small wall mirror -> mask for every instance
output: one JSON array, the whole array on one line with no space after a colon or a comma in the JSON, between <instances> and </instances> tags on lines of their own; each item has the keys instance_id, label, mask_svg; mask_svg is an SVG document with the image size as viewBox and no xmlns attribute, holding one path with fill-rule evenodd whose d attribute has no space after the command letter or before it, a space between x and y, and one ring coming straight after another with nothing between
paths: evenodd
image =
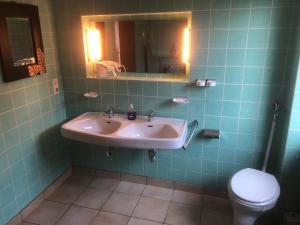
<instances>
[{"instance_id":1,"label":"small wall mirror","mask_svg":"<svg viewBox=\"0 0 300 225\"><path fill-rule=\"evenodd\" d=\"M84 40L86 59L86 66L88 77L111 79L118 78L116 79L167 80L174 80L185 81L189 79L189 50L190 40L189 35L191 23L191 12L177 12L175 13L162 13L140 14L83 16L82 19Z\"/></svg>"},{"instance_id":2,"label":"small wall mirror","mask_svg":"<svg viewBox=\"0 0 300 225\"><path fill-rule=\"evenodd\" d=\"M46 72L43 48L40 24L39 20L38 9L36 6L13 3L6 3L0 2L0 36L1 56L3 75L3 80L7 82L16 80L36 75L39 75Z\"/></svg>"}]
</instances>

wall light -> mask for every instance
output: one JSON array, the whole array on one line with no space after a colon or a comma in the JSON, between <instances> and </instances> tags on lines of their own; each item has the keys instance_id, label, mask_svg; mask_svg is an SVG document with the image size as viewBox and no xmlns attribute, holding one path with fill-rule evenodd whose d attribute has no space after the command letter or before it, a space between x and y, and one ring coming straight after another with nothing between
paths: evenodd
<instances>
[{"instance_id":1,"label":"wall light","mask_svg":"<svg viewBox=\"0 0 300 225\"><path fill-rule=\"evenodd\" d=\"M101 38L100 31L97 29L90 29L86 30L86 40L87 52L88 60L94 62L101 60L102 56L101 42Z\"/></svg>"},{"instance_id":2,"label":"wall light","mask_svg":"<svg viewBox=\"0 0 300 225\"><path fill-rule=\"evenodd\" d=\"M183 40L182 57L183 63L189 63L190 57L190 30L189 28L185 28L184 31L183 36Z\"/></svg>"}]
</instances>

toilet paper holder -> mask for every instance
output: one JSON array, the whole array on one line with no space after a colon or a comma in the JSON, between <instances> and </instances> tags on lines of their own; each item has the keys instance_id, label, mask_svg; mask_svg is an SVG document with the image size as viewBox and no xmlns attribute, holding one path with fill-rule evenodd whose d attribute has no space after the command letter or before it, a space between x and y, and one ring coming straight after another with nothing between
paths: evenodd
<instances>
[{"instance_id":1,"label":"toilet paper holder","mask_svg":"<svg viewBox=\"0 0 300 225\"><path fill-rule=\"evenodd\" d=\"M221 134L220 131L221 130L208 129L204 129L203 128L202 133L203 138L210 139L220 139Z\"/></svg>"}]
</instances>

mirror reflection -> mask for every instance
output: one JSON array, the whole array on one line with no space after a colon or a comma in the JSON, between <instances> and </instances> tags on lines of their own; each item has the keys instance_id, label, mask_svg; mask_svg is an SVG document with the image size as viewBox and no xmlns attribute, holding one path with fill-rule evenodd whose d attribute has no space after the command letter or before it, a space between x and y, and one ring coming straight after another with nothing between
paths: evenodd
<instances>
[{"instance_id":1,"label":"mirror reflection","mask_svg":"<svg viewBox=\"0 0 300 225\"><path fill-rule=\"evenodd\" d=\"M14 67L24 66L27 65L34 64L35 62L33 43L31 28L29 18L6 17L6 23L8 32L8 36L11 48L12 54L13 63Z\"/></svg>"},{"instance_id":2,"label":"mirror reflection","mask_svg":"<svg viewBox=\"0 0 300 225\"><path fill-rule=\"evenodd\" d=\"M102 79L144 80L167 81L188 81L190 73L190 37L192 12L188 11L183 12L126 14L99 15L81 16L85 59L86 72L88 77Z\"/></svg>"},{"instance_id":3,"label":"mirror reflection","mask_svg":"<svg viewBox=\"0 0 300 225\"><path fill-rule=\"evenodd\" d=\"M183 19L176 19L172 20L133 20L95 22L95 26L100 34L101 47L99 48L101 60L112 61L120 63L126 72L149 73L164 73L185 74L185 64L182 59L182 51L183 35L184 29L187 25L187 21Z\"/></svg>"}]
</instances>

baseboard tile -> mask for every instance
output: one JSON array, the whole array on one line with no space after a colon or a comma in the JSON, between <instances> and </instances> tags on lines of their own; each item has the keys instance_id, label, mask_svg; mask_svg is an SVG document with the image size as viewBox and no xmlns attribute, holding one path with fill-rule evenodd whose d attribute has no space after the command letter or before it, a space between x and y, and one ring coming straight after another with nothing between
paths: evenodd
<instances>
[{"instance_id":1,"label":"baseboard tile","mask_svg":"<svg viewBox=\"0 0 300 225\"><path fill-rule=\"evenodd\" d=\"M89 176L94 176L96 175L96 171L93 169L81 167L75 166L73 166L72 171L72 173L77 174L85 174Z\"/></svg>"},{"instance_id":2,"label":"baseboard tile","mask_svg":"<svg viewBox=\"0 0 300 225\"><path fill-rule=\"evenodd\" d=\"M147 177L143 176L139 176L126 174L121 174L121 181L125 181L135 183L142 184L146 184L147 182Z\"/></svg>"},{"instance_id":3,"label":"baseboard tile","mask_svg":"<svg viewBox=\"0 0 300 225\"><path fill-rule=\"evenodd\" d=\"M8 225L19 225L22 221L22 216L19 212L19 214L15 216L12 220L9 221Z\"/></svg>"},{"instance_id":4,"label":"baseboard tile","mask_svg":"<svg viewBox=\"0 0 300 225\"><path fill-rule=\"evenodd\" d=\"M155 178L147 177L147 185L159 187L164 188L174 189L175 185L175 182L171 180L167 180Z\"/></svg>"},{"instance_id":5,"label":"baseboard tile","mask_svg":"<svg viewBox=\"0 0 300 225\"><path fill-rule=\"evenodd\" d=\"M86 172L90 173L94 173L96 176L105 178L114 179L122 181L127 181L135 183L145 184L164 188L170 188L175 190L179 190L189 192L206 195L209 195L218 197L227 198L227 193L225 190L214 188L205 187L181 182L171 180L167 180L156 178L151 177L134 175L116 172L107 171L81 167L77 166L73 166L73 172L81 174ZM91 172L90 170L94 171L95 172Z\"/></svg>"},{"instance_id":6,"label":"baseboard tile","mask_svg":"<svg viewBox=\"0 0 300 225\"><path fill-rule=\"evenodd\" d=\"M32 212L42 203L45 198L44 197L44 192L43 192L32 201L20 212L22 219L24 219Z\"/></svg>"},{"instance_id":7,"label":"baseboard tile","mask_svg":"<svg viewBox=\"0 0 300 225\"><path fill-rule=\"evenodd\" d=\"M104 178L112 179L121 180L121 174L116 172L106 171L99 170L95 170L95 172L96 176Z\"/></svg>"},{"instance_id":8,"label":"baseboard tile","mask_svg":"<svg viewBox=\"0 0 300 225\"><path fill-rule=\"evenodd\" d=\"M72 168L68 170L54 181L44 192L44 198L46 199L59 188L64 181L70 176L71 176L72 172Z\"/></svg>"}]
</instances>

